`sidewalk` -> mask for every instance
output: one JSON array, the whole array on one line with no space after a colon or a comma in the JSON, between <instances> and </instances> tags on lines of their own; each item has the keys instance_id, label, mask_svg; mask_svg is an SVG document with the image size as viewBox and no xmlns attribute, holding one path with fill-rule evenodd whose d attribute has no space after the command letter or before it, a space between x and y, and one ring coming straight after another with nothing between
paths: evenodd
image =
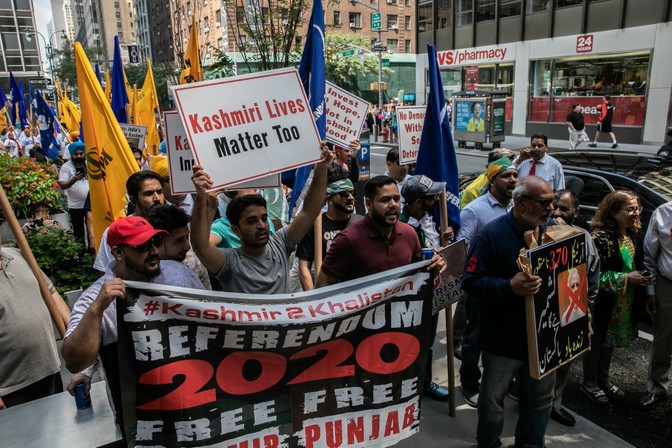
<instances>
[{"instance_id":1,"label":"sidewalk","mask_svg":"<svg viewBox=\"0 0 672 448\"><path fill-rule=\"evenodd\" d=\"M456 417L450 417L447 402L439 402L429 399L423 399L421 405L421 417L420 432L394 446L401 448L411 448L476 447L477 411L464 402L459 384L459 369L460 361L455 359L456 406ZM575 414L577 424L573 427L565 427L550 419L546 434L546 446L551 447L561 447L594 448L601 447L622 448L633 446L579 415ZM446 361L447 343L445 328L445 317L441 314L434 349L433 377L436 383L448 388L448 381ZM513 446L515 426L517 422L517 402L507 398L505 402L506 410L505 424L501 440L504 447Z\"/></svg>"}]
</instances>

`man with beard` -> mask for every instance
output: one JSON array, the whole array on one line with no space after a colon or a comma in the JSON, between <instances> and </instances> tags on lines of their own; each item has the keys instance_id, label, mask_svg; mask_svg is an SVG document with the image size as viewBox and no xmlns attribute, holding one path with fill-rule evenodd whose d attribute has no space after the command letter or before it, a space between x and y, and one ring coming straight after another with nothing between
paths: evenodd
<instances>
[{"instance_id":1,"label":"man with beard","mask_svg":"<svg viewBox=\"0 0 672 448\"><path fill-rule=\"evenodd\" d=\"M409 264L421 260L421 245L415 230L407 224L399 222L400 208L400 196L396 181L389 176L375 176L367 182L365 188L365 202L368 213L364 218L338 234L332 243L316 281L316 287L321 287L374 274ZM429 269L440 269L444 267L443 259L436 254L429 263Z\"/></svg>"},{"instance_id":2,"label":"man with beard","mask_svg":"<svg viewBox=\"0 0 672 448\"><path fill-rule=\"evenodd\" d=\"M561 218L568 225L572 226L586 234L586 249L588 292L588 301L593 302L596 298L599 290L600 262L596 247L590 234L587 230L576 224L580 211L580 205L578 197L569 189L557 191L552 218ZM562 396L569 378L569 373L572 363L565 363L556 370L556 381L554 392L553 406L550 417L554 420L566 426L574 426L576 418L562 406ZM573 269L568 276L568 286L572 289L579 277L577 269ZM567 322L566 316L562 316L563 321ZM578 306L573 309L578 311Z\"/></svg>"},{"instance_id":3,"label":"man with beard","mask_svg":"<svg viewBox=\"0 0 672 448\"><path fill-rule=\"evenodd\" d=\"M512 207L511 200L513 191L518 182L518 173L516 168L508 157L503 157L486 165L486 173L488 180L489 191L471 202L462 210L460 218L461 224L457 239L464 239L468 246L475 236L492 221L506 214ZM456 356L462 360L460 367L460 379L465 402L472 407L476 407L480 387L479 383L481 376L479 365L481 351L479 342L480 338L481 315L480 301L467 295L458 305L454 320L454 343L461 343L461 347L456 349ZM466 318L466 326L457 323ZM459 328L464 328L463 334L459 334Z\"/></svg>"},{"instance_id":4,"label":"man with beard","mask_svg":"<svg viewBox=\"0 0 672 448\"><path fill-rule=\"evenodd\" d=\"M326 255L334 239L339 232L363 218L362 216L354 214L355 204L355 190L352 181L347 178L330 183L327 187L327 211L322 214L322 259ZM296 256L299 260L299 278L304 291L315 289L311 268L315 257L315 232L313 226L297 246Z\"/></svg>"},{"instance_id":5,"label":"man with beard","mask_svg":"<svg viewBox=\"0 0 672 448\"><path fill-rule=\"evenodd\" d=\"M548 148L547 136L543 134L536 134L531 137L531 142L530 147L522 149L519 156L514 162L518 170L518 176L521 180L529 175L539 177L547 181L550 185L553 191L558 191L565 188L565 180L562 165L554 158L547 154Z\"/></svg>"},{"instance_id":6,"label":"man with beard","mask_svg":"<svg viewBox=\"0 0 672 448\"><path fill-rule=\"evenodd\" d=\"M69 213L74 235L83 240L85 236L85 229L87 206L86 204L89 193L89 183L87 175L86 156L86 151L84 143L78 141L70 144L68 148L71 158L60 167L58 184L65 193L67 198ZM92 246L91 242L88 243Z\"/></svg>"},{"instance_id":7,"label":"man with beard","mask_svg":"<svg viewBox=\"0 0 672 448\"><path fill-rule=\"evenodd\" d=\"M217 209L217 200L206 192L214 185L209 175L198 165L194 165L192 179L197 191L192 218L191 242L195 252L209 272L217 278L223 290L233 292L267 294L281 294L289 292L289 258L296 245L306 234L319 214L324 203L328 169L334 157L333 152L327 148L326 143L321 143L321 160L315 165L313 178L301 210L288 226L284 227L269 237L268 213L265 199L260 195L245 195L235 197L229 204L225 212L232 229L241 240L241 246L237 248L219 249L209 241L210 227Z\"/></svg>"},{"instance_id":8,"label":"man with beard","mask_svg":"<svg viewBox=\"0 0 672 448\"><path fill-rule=\"evenodd\" d=\"M146 219L138 216L132 216L117 219L107 230L107 242L114 257L108 266L104 275L84 291L74 306L62 346L62 355L68 369L73 373L79 372L95 363L99 353L110 389L118 421L123 421L121 417L120 384L117 357L117 322L116 299L125 296L125 280L144 282L198 289L203 289L203 285L191 271L181 263L174 261L160 261L159 252L167 232L153 228Z\"/></svg>"},{"instance_id":9,"label":"man with beard","mask_svg":"<svg viewBox=\"0 0 672 448\"><path fill-rule=\"evenodd\" d=\"M168 232L159 250L159 255L161 260L174 260L182 263L194 272L207 290L212 290L208 272L192 250L189 240L189 236L190 232L189 227L190 216L182 209L173 205L161 204L153 207L149 210L147 220L156 229Z\"/></svg>"},{"instance_id":10,"label":"man with beard","mask_svg":"<svg viewBox=\"0 0 672 448\"><path fill-rule=\"evenodd\" d=\"M128 179L126 183L126 187L130 202L134 207L134 211L133 216L139 216L146 219L149 211L153 207L164 203L164 195L160 176L152 171L139 171L132 174ZM101 243L93 267L99 271L106 272L107 266L114 258L111 248L107 243L108 233L109 228L106 229L101 238Z\"/></svg>"},{"instance_id":11,"label":"man with beard","mask_svg":"<svg viewBox=\"0 0 672 448\"><path fill-rule=\"evenodd\" d=\"M528 276L521 272L517 263L520 250L528 247L525 232L532 231L530 237L541 243L541 238L553 210L554 192L547 182L535 176L528 176L517 184L513 192L514 206L510 212L490 223L472 240L462 282L463 290L480 301L484 320L481 326L483 349L483 375L478 404L477 442L479 447L501 447L500 438L504 422L504 400L513 377L517 378L519 401L519 418L515 433L515 446L545 447L545 433L552 405L555 380L554 372L541 380L534 380L529 374L528 345L526 327L525 296L537 294L543 280L537 275Z\"/></svg>"}]
</instances>

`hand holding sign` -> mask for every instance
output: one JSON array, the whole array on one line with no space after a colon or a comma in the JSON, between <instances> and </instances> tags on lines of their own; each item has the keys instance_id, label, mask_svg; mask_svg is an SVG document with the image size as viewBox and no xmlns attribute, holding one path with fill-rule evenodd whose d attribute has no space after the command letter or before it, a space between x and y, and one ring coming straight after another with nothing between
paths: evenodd
<instances>
[{"instance_id":1,"label":"hand holding sign","mask_svg":"<svg viewBox=\"0 0 672 448\"><path fill-rule=\"evenodd\" d=\"M194 164L193 167L192 182L193 182L198 195L207 194L207 191L212 188L213 183L209 175L204 169L201 165Z\"/></svg>"},{"instance_id":2,"label":"hand holding sign","mask_svg":"<svg viewBox=\"0 0 672 448\"><path fill-rule=\"evenodd\" d=\"M529 276L522 272L518 272L510 281L510 285L514 293L519 296L524 297L535 294L538 292L542 282L540 276Z\"/></svg>"}]
</instances>

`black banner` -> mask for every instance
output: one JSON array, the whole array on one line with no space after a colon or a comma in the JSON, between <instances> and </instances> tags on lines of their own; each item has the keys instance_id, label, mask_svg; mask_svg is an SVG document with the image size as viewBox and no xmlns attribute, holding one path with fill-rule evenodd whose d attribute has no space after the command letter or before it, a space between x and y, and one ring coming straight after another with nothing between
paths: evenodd
<instances>
[{"instance_id":1,"label":"black banner","mask_svg":"<svg viewBox=\"0 0 672 448\"><path fill-rule=\"evenodd\" d=\"M419 430L419 400L428 350L433 280L424 269L424 262L412 266L310 292L288 295L259 296L199 291L129 282L124 306L118 306L119 366L122 377L124 428L129 446L218 446L234 448L391 446Z\"/></svg>"},{"instance_id":2,"label":"black banner","mask_svg":"<svg viewBox=\"0 0 672 448\"><path fill-rule=\"evenodd\" d=\"M585 233L581 234L563 240L541 246L529 252L533 275L541 276L542 281L541 290L532 298L526 298L528 341L528 349L530 358L530 375L538 379L544 377L558 367L589 349L588 289Z\"/></svg>"}]
</instances>

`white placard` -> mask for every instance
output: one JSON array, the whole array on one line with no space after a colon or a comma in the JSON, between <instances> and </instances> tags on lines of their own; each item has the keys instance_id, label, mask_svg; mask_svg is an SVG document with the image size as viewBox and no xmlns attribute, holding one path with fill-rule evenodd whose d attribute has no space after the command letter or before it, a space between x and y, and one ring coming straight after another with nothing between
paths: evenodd
<instances>
[{"instance_id":1,"label":"white placard","mask_svg":"<svg viewBox=\"0 0 672 448\"><path fill-rule=\"evenodd\" d=\"M326 140L342 147L348 147L351 141L359 138L369 107L368 102L352 94L329 82L326 82L325 99L327 116L326 131Z\"/></svg>"},{"instance_id":2,"label":"white placard","mask_svg":"<svg viewBox=\"0 0 672 448\"><path fill-rule=\"evenodd\" d=\"M403 107L397 107L396 111L397 115L399 148L400 164L416 163L419 148L421 135L425 117L426 110L426 106L405 106Z\"/></svg>"},{"instance_id":3,"label":"white placard","mask_svg":"<svg viewBox=\"0 0 672 448\"><path fill-rule=\"evenodd\" d=\"M187 134L177 111L168 111L164 113L164 122L166 133L166 141L168 162L170 177L171 194L188 194L195 193L195 189L191 178L194 159L190 146ZM232 190L258 188L277 188L280 184L280 174L276 174L269 176L228 187L227 189Z\"/></svg>"},{"instance_id":4,"label":"white placard","mask_svg":"<svg viewBox=\"0 0 672 448\"><path fill-rule=\"evenodd\" d=\"M185 84L173 87L177 105L195 159L210 175L216 189L256 179L314 163L319 160L319 137L308 100L302 87L297 69L292 68L282 69L189 84Z\"/></svg>"},{"instance_id":5,"label":"white placard","mask_svg":"<svg viewBox=\"0 0 672 448\"><path fill-rule=\"evenodd\" d=\"M145 150L145 140L147 132L147 126L128 124L120 124L122 131L128 142L135 145L141 150Z\"/></svg>"}]
</instances>

